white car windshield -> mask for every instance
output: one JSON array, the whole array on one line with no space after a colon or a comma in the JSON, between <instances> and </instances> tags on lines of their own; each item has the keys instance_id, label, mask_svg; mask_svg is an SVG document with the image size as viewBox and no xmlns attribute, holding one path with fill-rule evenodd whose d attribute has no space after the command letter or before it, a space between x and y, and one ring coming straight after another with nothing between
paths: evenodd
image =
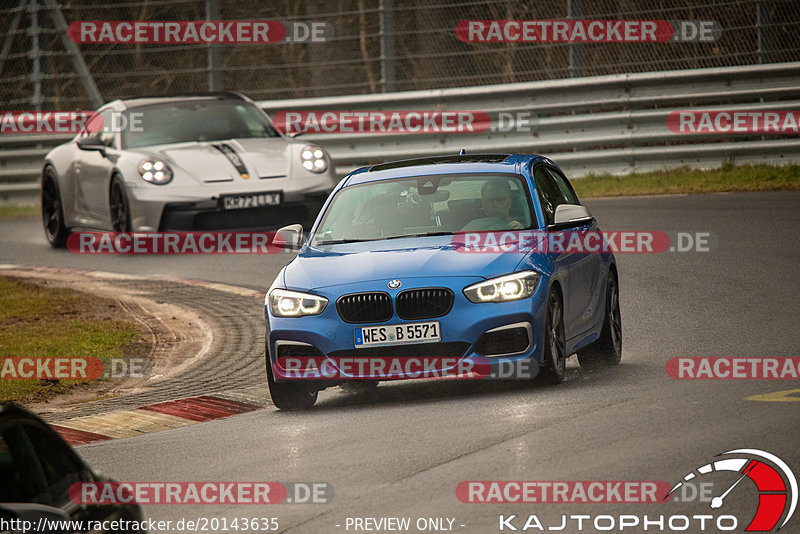
<instances>
[{"instance_id":1,"label":"white car windshield","mask_svg":"<svg viewBox=\"0 0 800 534\"><path fill-rule=\"evenodd\" d=\"M530 228L532 223L529 195L524 180L516 175L457 174L414 177L379 181L347 187L338 192L327 209L312 241L312 245L319 245L434 235L442 235L473 231L497 231Z\"/></svg>"},{"instance_id":2,"label":"white car windshield","mask_svg":"<svg viewBox=\"0 0 800 534\"><path fill-rule=\"evenodd\" d=\"M202 100L157 104L132 108L126 111L129 125L134 117L139 121L139 128L127 128L122 136L123 148L131 148L196 141L210 141L240 138L270 138L279 137L268 118L250 103L236 100Z\"/></svg>"}]
</instances>

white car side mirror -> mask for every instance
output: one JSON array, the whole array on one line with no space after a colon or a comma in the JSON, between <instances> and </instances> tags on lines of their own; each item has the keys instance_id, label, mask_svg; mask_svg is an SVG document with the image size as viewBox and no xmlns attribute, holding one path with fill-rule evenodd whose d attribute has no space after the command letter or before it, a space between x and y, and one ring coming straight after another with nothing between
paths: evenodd
<instances>
[{"instance_id":1,"label":"white car side mirror","mask_svg":"<svg viewBox=\"0 0 800 534\"><path fill-rule=\"evenodd\" d=\"M568 204L560 204L556 209L554 216L554 223L547 228L553 230L558 230L577 227L591 224L594 220L594 218L585 206Z\"/></svg>"},{"instance_id":2,"label":"white car side mirror","mask_svg":"<svg viewBox=\"0 0 800 534\"><path fill-rule=\"evenodd\" d=\"M301 224L292 224L278 229L272 243L277 245L281 245L290 250L297 250L302 247L303 239L303 228Z\"/></svg>"}]
</instances>

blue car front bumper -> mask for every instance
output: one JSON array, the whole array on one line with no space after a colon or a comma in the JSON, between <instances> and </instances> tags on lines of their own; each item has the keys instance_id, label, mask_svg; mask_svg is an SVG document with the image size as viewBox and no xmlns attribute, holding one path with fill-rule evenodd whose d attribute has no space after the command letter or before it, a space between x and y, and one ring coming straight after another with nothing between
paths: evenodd
<instances>
[{"instance_id":1,"label":"blue car front bumper","mask_svg":"<svg viewBox=\"0 0 800 534\"><path fill-rule=\"evenodd\" d=\"M338 370L334 383L353 379L380 380L413 378L417 376L377 374L365 368L339 366L343 359L381 357L440 359L436 370L443 374L470 367L465 362L480 362L491 367L493 376L504 378L531 378L536 375L543 356L546 304L548 280L543 275L533 295L524 299L500 303L472 303L463 295L462 288L484 279L476 277L442 277L406 278L399 289L388 289L384 280L326 287L312 292L328 299L328 304L320 315L294 318L276 317L265 307L267 333L268 361L276 381L299 380L298 375L288 372L283 363L286 355L315 356ZM356 348L356 328L432 322L439 322L441 341L412 344L396 344L373 348ZM409 320L400 317L395 306L397 293L417 288L450 288L454 298L449 312L439 317ZM368 323L348 323L343 320L337 308L337 300L344 295L366 292L387 293L392 301L392 316L388 320ZM524 361L526 365L515 368L523 370L524 376L516 376L508 371L498 374L494 371Z\"/></svg>"}]
</instances>

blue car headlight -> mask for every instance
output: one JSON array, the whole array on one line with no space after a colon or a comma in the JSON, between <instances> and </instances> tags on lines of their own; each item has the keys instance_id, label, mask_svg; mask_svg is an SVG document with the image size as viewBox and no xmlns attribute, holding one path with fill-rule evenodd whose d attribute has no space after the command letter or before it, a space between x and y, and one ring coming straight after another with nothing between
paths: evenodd
<instances>
[{"instance_id":1,"label":"blue car headlight","mask_svg":"<svg viewBox=\"0 0 800 534\"><path fill-rule=\"evenodd\" d=\"M275 289L270 292L268 299L270 311L275 317L297 317L318 315L324 310L328 302L327 298L316 295L281 289Z\"/></svg>"},{"instance_id":2,"label":"blue car headlight","mask_svg":"<svg viewBox=\"0 0 800 534\"><path fill-rule=\"evenodd\" d=\"M523 271L491 279L468 286L463 291L464 295L473 303L496 302L504 302L522 299L529 297L534 293L541 277L540 273L533 271Z\"/></svg>"}]
</instances>

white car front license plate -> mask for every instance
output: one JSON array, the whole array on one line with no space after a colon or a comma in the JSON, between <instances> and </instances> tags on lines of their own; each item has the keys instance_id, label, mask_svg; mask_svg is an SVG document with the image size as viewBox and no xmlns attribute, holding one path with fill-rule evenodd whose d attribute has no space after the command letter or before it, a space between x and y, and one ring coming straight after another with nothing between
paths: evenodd
<instances>
[{"instance_id":1,"label":"white car front license plate","mask_svg":"<svg viewBox=\"0 0 800 534\"><path fill-rule=\"evenodd\" d=\"M266 192L264 193L256 193L222 196L223 208L227 210L234 209L239 209L271 206L280 205L281 201L281 192Z\"/></svg>"},{"instance_id":2,"label":"white car front license plate","mask_svg":"<svg viewBox=\"0 0 800 534\"><path fill-rule=\"evenodd\" d=\"M359 348L401 344L411 344L441 341L441 333L438 321L429 322L387 325L368 327L359 327L354 329L355 347Z\"/></svg>"}]
</instances>

